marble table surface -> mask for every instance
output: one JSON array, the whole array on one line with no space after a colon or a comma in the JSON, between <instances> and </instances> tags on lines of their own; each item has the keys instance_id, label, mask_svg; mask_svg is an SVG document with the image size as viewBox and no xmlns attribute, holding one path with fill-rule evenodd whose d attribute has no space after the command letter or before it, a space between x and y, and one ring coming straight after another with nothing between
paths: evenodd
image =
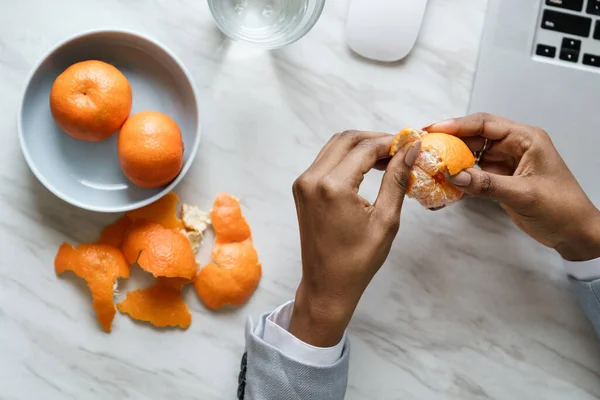
<instances>
[{"instance_id":1,"label":"marble table surface","mask_svg":"<svg viewBox=\"0 0 600 400\"><path fill-rule=\"evenodd\" d=\"M393 132L406 125L421 126L429 122L466 113L486 5L482 0L430 0L422 32L411 57L388 66L363 60L349 52L343 39L348 0L328 0L322 17L312 32L301 41L282 50L268 52L228 41L215 29L205 0L0 0L0 301L0 399L234 399L239 363L244 346L243 328L246 315L256 316L292 298L300 276L299 240L291 185L332 133L350 128ZM176 190L184 200L209 208L217 192L229 191L241 198L265 271L260 287L247 305L235 310L217 313L207 310L191 290L185 293L194 318L189 330L160 331L117 314L112 335L103 333L95 321L88 292L74 279L56 278L52 260L60 243L93 240L101 227L116 216L83 211L63 203L42 187L29 171L20 152L16 130L17 106L27 75L39 58L55 43L80 31L105 27L127 28L151 35L172 49L184 61L199 87L204 133L195 165ZM573 296L558 257L520 233L496 204L470 199L436 214L423 209L414 201L406 202L401 230L388 261L365 294L349 329L353 347L347 399L590 399L600 397L600 353L594 334ZM374 198L381 174L371 173L360 190L368 198Z\"/></svg>"}]
</instances>

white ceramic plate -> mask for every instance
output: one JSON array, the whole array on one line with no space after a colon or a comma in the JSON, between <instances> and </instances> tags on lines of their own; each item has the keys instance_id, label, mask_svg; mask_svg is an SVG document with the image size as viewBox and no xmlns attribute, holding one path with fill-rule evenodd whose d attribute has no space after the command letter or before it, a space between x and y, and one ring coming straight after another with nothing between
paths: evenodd
<instances>
[{"instance_id":1,"label":"white ceramic plate","mask_svg":"<svg viewBox=\"0 0 600 400\"><path fill-rule=\"evenodd\" d=\"M178 58L162 45L137 33L118 30L102 30L83 33L62 42L53 48L31 72L19 107L18 120L18 133L23 154L32 171L45 187L63 200L81 208L102 212L120 212L138 208L155 201L173 189L189 169L195 157L200 141L200 129L197 93L191 76ZM145 110L153 110L163 112L175 120L180 128L184 143L184 164L181 173L167 186L156 189L142 189L127 181L120 168L116 148L117 133L103 142L85 142L71 138L54 123L49 106L49 94L52 85L57 76L73 63L91 59L105 61L120 69L129 80L133 93L133 104L132 113Z\"/></svg>"}]
</instances>

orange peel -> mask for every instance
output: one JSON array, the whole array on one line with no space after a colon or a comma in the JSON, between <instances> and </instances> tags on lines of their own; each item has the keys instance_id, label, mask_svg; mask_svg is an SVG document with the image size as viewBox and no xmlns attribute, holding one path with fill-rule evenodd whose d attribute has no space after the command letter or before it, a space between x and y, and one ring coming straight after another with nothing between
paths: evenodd
<instances>
[{"instance_id":1,"label":"orange peel","mask_svg":"<svg viewBox=\"0 0 600 400\"><path fill-rule=\"evenodd\" d=\"M182 278L192 279L197 271L197 263L188 238L178 230L164 228L161 224L150 222L136 222L131 228L123 243L122 250L127 262L131 264L136 262L141 268L157 277Z\"/></svg>"},{"instance_id":2,"label":"orange peel","mask_svg":"<svg viewBox=\"0 0 600 400\"><path fill-rule=\"evenodd\" d=\"M133 319L148 322L155 326L160 327L178 326L185 329L190 326L192 317L185 302L182 297L181 292L181 287L174 285L171 279L164 279L158 279L154 286L129 292L124 300L117 305L120 312L127 314Z\"/></svg>"},{"instance_id":3,"label":"orange peel","mask_svg":"<svg viewBox=\"0 0 600 400\"><path fill-rule=\"evenodd\" d=\"M462 199L463 193L447 181L447 176L456 174L465 169L473 167L475 163L475 158L466 144L457 137L443 133L433 133L423 134L412 128L405 128L395 138L390 151L390 156L394 155L404 147L416 141L421 140L421 150L417 157L411 172L411 176L407 191L407 195L418 200L423 206L432 209L452 204Z\"/></svg>"},{"instance_id":4,"label":"orange peel","mask_svg":"<svg viewBox=\"0 0 600 400\"><path fill-rule=\"evenodd\" d=\"M126 236L129 229L133 223L131 219L126 216L123 216L113 223L105 227L104 227L100 235L100 239L96 242L99 244L105 244L120 248Z\"/></svg>"},{"instance_id":5,"label":"orange peel","mask_svg":"<svg viewBox=\"0 0 600 400\"><path fill-rule=\"evenodd\" d=\"M229 304L237 306L246 302L257 287L262 274L262 270L256 250L252 243L250 228L242 215L238 200L223 192L216 199L211 214L211 218L216 236L212 256L213 261L202 268L195 277L194 284L197 293L209 309L217 309Z\"/></svg>"},{"instance_id":6,"label":"orange peel","mask_svg":"<svg viewBox=\"0 0 600 400\"><path fill-rule=\"evenodd\" d=\"M249 225L242 215L241 208L238 200L232 196L226 193L220 193L213 204L213 208L210 214L211 219L216 238L216 244L221 243L228 243L245 240L251 237L251 233Z\"/></svg>"},{"instance_id":7,"label":"orange peel","mask_svg":"<svg viewBox=\"0 0 600 400\"><path fill-rule=\"evenodd\" d=\"M54 263L56 273L61 274L67 271L71 271L81 278L85 280L92 294L93 302L93 307L96 313L98 321L105 331L110 332L113 319L116 312L113 299L115 282L118 278L129 278L129 267L122 253L118 248L104 244L82 244L74 248L70 244L63 243L57 252Z\"/></svg>"},{"instance_id":8,"label":"orange peel","mask_svg":"<svg viewBox=\"0 0 600 400\"><path fill-rule=\"evenodd\" d=\"M179 198L175 193L170 192L153 203L138 209L127 212L125 215L134 222L143 221L153 222L159 224L168 229L176 229L180 230L184 228L183 222L177 217L177 205Z\"/></svg>"}]
</instances>

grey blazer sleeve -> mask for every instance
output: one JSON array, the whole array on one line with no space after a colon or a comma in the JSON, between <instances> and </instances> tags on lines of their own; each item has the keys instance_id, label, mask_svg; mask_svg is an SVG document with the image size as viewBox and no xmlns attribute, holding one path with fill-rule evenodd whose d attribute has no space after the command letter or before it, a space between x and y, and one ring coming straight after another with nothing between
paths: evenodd
<instances>
[{"instance_id":1,"label":"grey blazer sleeve","mask_svg":"<svg viewBox=\"0 0 600 400\"><path fill-rule=\"evenodd\" d=\"M278 349L268 344L262 340L265 322L268 314L263 314L255 330L250 318L246 325L246 353L243 358L238 383L238 398L246 400L340 400L344 398L347 384L349 361L349 344L347 339L340 358L334 365L324 367L300 363L288 357Z\"/></svg>"},{"instance_id":2,"label":"grey blazer sleeve","mask_svg":"<svg viewBox=\"0 0 600 400\"><path fill-rule=\"evenodd\" d=\"M573 278L569 277L571 283L582 307L586 315L592 323L597 335L600 337L600 278L592 281L580 281Z\"/></svg>"}]
</instances>

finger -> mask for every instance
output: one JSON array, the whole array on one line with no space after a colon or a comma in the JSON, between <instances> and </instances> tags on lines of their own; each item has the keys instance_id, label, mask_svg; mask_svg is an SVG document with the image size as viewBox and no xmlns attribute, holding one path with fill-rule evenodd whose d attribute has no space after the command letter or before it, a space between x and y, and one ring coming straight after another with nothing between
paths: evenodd
<instances>
[{"instance_id":1,"label":"finger","mask_svg":"<svg viewBox=\"0 0 600 400\"><path fill-rule=\"evenodd\" d=\"M462 139L472 152L476 153L484 151L481 160L484 160L492 162L506 162L515 160L506 152L506 144L502 141L492 141L487 138L487 147L486 144L486 138L479 136L475 136L471 137L464 137Z\"/></svg>"},{"instance_id":2,"label":"finger","mask_svg":"<svg viewBox=\"0 0 600 400\"><path fill-rule=\"evenodd\" d=\"M481 136L493 140L499 140L503 139L516 130L522 130L528 126L519 124L510 120L500 117L484 113L477 113L466 117L449 119L444 121L438 122L424 128L427 132L441 132L450 134L461 137L466 137Z\"/></svg>"},{"instance_id":3,"label":"finger","mask_svg":"<svg viewBox=\"0 0 600 400\"><path fill-rule=\"evenodd\" d=\"M486 142L486 138L479 136L476 136L472 137L466 137L462 139L472 152L479 152L483 150ZM488 141L488 145L486 150L488 150L490 146L489 139Z\"/></svg>"},{"instance_id":4,"label":"finger","mask_svg":"<svg viewBox=\"0 0 600 400\"><path fill-rule=\"evenodd\" d=\"M522 178L518 177L498 175L489 172L471 168L449 178L449 182L465 192L476 196L490 198L506 204L515 204L528 193L528 189Z\"/></svg>"},{"instance_id":5,"label":"finger","mask_svg":"<svg viewBox=\"0 0 600 400\"><path fill-rule=\"evenodd\" d=\"M391 158L388 157L388 158L381 159L376 162L373 168L379 171L385 171L391 159Z\"/></svg>"},{"instance_id":6,"label":"finger","mask_svg":"<svg viewBox=\"0 0 600 400\"><path fill-rule=\"evenodd\" d=\"M336 138L335 134L334 136L333 134L332 136L323 147L319 152L316 157L313 163L314 164L318 162L327 151L331 144Z\"/></svg>"},{"instance_id":7,"label":"finger","mask_svg":"<svg viewBox=\"0 0 600 400\"><path fill-rule=\"evenodd\" d=\"M387 158L394 138L392 134L387 136L364 140L356 145L348 154L332 171L329 176L336 181L357 189L363 179L365 174L373 168L378 160Z\"/></svg>"},{"instance_id":8,"label":"finger","mask_svg":"<svg viewBox=\"0 0 600 400\"><path fill-rule=\"evenodd\" d=\"M510 176L514 175L514 167L511 168L510 166L503 162L495 162L481 161L479 164L480 169L484 171L492 174Z\"/></svg>"},{"instance_id":9,"label":"finger","mask_svg":"<svg viewBox=\"0 0 600 400\"><path fill-rule=\"evenodd\" d=\"M384 136L392 136L384 133L360 131L347 131L342 133L334 135L330 143L327 147L313 164L309 168L307 172L309 172L317 178L323 177L327 174L342 161L349 152L360 142L367 139L373 139Z\"/></svg>"},{"instance_id":10,"label":"finger","mask_svg":"<svg viewBox=\"0 0 600 400\"><path fill-rule=\"evenodd\" d=\"M376 200L374 206L375 210L380 214L385 221L390 221L390 223L399 223L400 213L408 186L410 178L410 171L421 149L421 142L417 141L410 146L406 146L391 159L382 179L382 183Z\"/></svg>"}]
</instances>

